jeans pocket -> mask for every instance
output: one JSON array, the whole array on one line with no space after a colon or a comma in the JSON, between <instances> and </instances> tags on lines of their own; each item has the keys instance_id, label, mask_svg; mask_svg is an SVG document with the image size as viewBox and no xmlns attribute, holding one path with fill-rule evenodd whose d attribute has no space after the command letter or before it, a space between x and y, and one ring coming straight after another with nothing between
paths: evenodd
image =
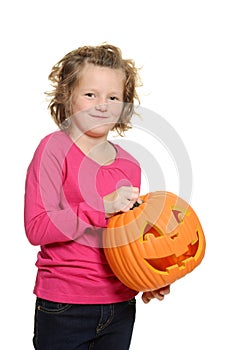
<instances>
[{"instance_id":1,"label":"jeans pocket","mask_svg":"<svg viewBox=\"0 0 234 350\"><path fill-rule=\"evenodd\" d=\"M45 299L37 298L36 305L37 310L49 314L55 314L62 313L66 311L71 308L72 304L62 303L55 302L46 300Z\"/></svg>"}]
</instances>

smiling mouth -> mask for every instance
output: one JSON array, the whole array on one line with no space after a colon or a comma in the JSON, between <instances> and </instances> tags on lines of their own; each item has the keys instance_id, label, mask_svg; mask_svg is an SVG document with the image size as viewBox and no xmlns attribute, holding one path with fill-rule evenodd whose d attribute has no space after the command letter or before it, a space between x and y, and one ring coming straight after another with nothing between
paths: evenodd
<instances>
[{"instance_id":1,"label":"smiling mouth","mask_svg":"<svg viewBox=\"0 0 234 350\"><path fill-rule=\"evenodd\" d=\"M109 116L99 115L89 115L93 118L100 119L107 119L108 117Z\"/></svg>"},{"instance_id":2,"label":"smiling mouth","mask_svg":"<svg viewBox=\"0 0 234 350\"><path fill-rule=\"evenodd\" d=\"M174 268L172 267L182 269L186 267L186 264L190 259L195 257L199 247L199 233L200 232L196 231L196 239L193 240L187 247L187 249L183 255L177 256L174 254L165 257L146 259L147 258L144 259L150 266L159 271L163 273L168 272L169 272L169 269ZM149 238L152 243L152 240L157 240L158 237L162 236L162 233L158 231L155 227L153 227L150 225L146 225L143 236L143 241L148 241ZM169 238L173 240L177 238L178 234L176 234L173 236Z\"/></svg>"},{"instance_id":3,"label":"smiling mouth","mask_svg":"<svg viewBox=\"0 0 234 350\"><path fill-rule=\"evenodd\" d=\"M178 267L181 269L185 268L186 264L186 263L189 259L194 258L198 250L199 245L198 236L198 232L197 235L197 240L193 243L189 244L188 247L187 251L183 254L179 256L177 256L174 254L171 255L166 257L151 259L145 259L153 268L159 271L164 272L168 272L168 269L172 267Z\"/></svg>"}]
</instances>

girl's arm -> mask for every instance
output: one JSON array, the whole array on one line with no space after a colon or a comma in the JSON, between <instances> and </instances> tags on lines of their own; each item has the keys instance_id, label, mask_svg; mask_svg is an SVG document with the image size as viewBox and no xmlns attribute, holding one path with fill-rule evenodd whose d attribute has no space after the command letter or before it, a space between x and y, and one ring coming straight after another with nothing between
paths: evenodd
<instances>
[{"instance_id":1,"label":"girl's arm","mask_svg":"<svg viewBox=\"0 0 234 350\"><path fill-rule=\"evenodd\" d=\"M77 207L72 207L67 203L66 198L63 192L63 181L62 176L64 156L57 142L48 146L48 140L44 140L39 146L35 153L32 161L28 169L26 180L25 193L25 207L24 214L26 234L32 245L43 245L79 239L86 231L94 230L102 227L106 227L107 223L105 216L103 201L99 201L94 209L84 202L77 203Z\"/></svg>"}]
</instances>

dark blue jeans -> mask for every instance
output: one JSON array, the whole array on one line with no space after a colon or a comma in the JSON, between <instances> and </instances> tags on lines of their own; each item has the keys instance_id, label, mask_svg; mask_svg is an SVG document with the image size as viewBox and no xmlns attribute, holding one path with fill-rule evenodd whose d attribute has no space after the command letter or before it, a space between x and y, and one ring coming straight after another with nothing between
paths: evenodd
<instances>
[{"instance_id":1,"label":"dark blue jeans","mask_svg":"<svg viewBox=\"0 0 234 350\"><path fill-rule=\"evenodd\" d=\"M66 304L53 302L37 298L36 303L34 336L33 340L34 348L38 350L128 350L130 345L135 318L136 304L135 298L129 301L119 303L96 305Z\"/></svg>"}]
</instances>

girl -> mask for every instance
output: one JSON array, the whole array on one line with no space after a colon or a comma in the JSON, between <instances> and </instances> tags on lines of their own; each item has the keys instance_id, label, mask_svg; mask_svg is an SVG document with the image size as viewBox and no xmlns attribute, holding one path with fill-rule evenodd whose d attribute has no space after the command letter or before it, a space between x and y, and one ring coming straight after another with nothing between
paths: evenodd
<instances>
[{"instance_id":1,"label":"girl","mask_svg":"<svg viewBox=\"0 0 234 350\"><path fill-rule=\"evenodd\" d=\"M109 130L116 130L121 136L130 126L130 121L134 111L133 104L138 98L136 90L139 81L137 70L132 60L123 59L120 50L116 47L106 44L95 47L87 46L79 48L69 53L52 68L49 78L53 86L53 91L46 94L50 97L49 107L52 117L61 130L48 134L40 143L36 150L27 172L25 196L25 228L28 239L34 245L41 246L36 265L38 270L34 291L37 297L33 343L36 350L103 349L122 350L129 349L135 317L135 298L136 292L126 287L115 277L107 263L102 247L102 228L106 227L110 217L116 213L130 210L136 201L140 203L139 194L141 171L139 164L133 157L119 146L108 141ZM154 292L143 293L142 298L145 303L155 297L161 300L169 291L168 287Z\"/></svg>"}]
</instances>

